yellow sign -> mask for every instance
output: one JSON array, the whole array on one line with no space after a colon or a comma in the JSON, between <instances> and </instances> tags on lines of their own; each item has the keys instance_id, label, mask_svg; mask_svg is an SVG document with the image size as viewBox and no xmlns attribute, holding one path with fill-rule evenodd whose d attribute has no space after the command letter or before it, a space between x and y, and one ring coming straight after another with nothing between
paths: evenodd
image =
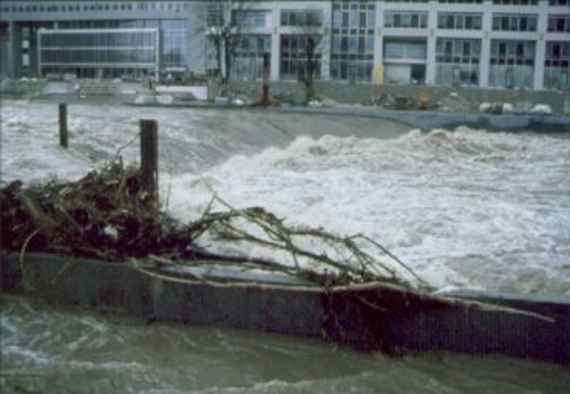
<instances>
[{"instance_id":1,"label":"yellow sign","mask_svg":"<svg viewBox=\"0 0 570 394\"><path fill-rule=\"evenodd\" d=\"M384 84L384 69L383 65L378 65L374 67L373 74L373 80L374 84L379 85L381 85L380 86Z\"/></svg>"}]
</instances>

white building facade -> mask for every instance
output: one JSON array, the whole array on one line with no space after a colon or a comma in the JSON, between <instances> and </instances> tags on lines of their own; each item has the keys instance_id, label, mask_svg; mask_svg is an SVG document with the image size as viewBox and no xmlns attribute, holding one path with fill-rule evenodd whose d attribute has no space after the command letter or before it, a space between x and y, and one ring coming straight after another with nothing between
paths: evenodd
<instances>
[{"instance_id":1,"label":"white building facade","mask_svg":"<svg viewBox=\"0 0 570 394\"><path fill-rule=\"evenodd\" d=\"M139 76L184 70L205 74L220 65L209 42L212 24L235 23L236 44L232 50L232 79L255 80L262 78L264 59L270 58L270 76L272 80L297 80L307 68L307 47L310 38L316 42L315 67L318 79L384 84L458 85L478 87L570 90L570 0L405 0L239 1L99 0L0 0L0 25L1 73L13 76L62 72L73 72L85 77L106 76L129 73Z\"/></svg>"}]
</instances>

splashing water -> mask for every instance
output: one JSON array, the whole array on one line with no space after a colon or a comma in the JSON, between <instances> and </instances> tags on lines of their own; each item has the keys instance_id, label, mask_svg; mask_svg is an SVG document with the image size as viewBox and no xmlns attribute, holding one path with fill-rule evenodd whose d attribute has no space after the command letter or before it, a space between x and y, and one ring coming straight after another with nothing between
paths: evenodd
<instances>
[{"instance_id":1,"label":"splashing water","mask_svg":"<svg viewBox=\"0 0 570 394\"><path fill-rule=\"evenodd\" d=\"M135 162L138 155L138 118L159 119L162 197L169 211L180 220L186 221L198 218L211 198L210 187L235 207L262 206L291 223L322 227L341 234L363 233L381 242L435 286L476 287L499 291L534 292L570 295L570 139L565 135L544 135L532 133L494 133L462 127L452 132L437 130L425 133L385 121L262 113L185 110L147 110L83 105L70 107L71 148L66 152L57 147L56 106L14 102L4 103L2 110L2 180L38 181L52 175L72 179L81 176L100 163L113 157L119 148L126 161Z\"/></svg>"}]
</instances>

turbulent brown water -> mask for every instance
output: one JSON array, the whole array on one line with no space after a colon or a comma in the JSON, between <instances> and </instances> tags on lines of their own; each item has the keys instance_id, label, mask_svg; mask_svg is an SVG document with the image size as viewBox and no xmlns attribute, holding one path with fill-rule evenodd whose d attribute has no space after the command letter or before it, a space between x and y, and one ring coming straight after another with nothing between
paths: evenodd
<instances>
[{"instance_id":1,"label":"turbulent brown water","mask_svg":"<svg viewBox=\"0 0 570 394\"><path fill-rule=\"evenodd\" d=\"M495 393L506 394L566 394L570 383L570 371L560 366L495 357L480 358L454 355L426 355L392 360L379 354L363 354L325 344L318 341L269 334L165 324L146 325L139 321L89 313L74 309L54 308L12 296L2 296L1 336L2 371L0 375L1 393L102 393L106 394L133 393L161 394L204 393L400 393L467 394Z\"/></svg>"}]
</instances>

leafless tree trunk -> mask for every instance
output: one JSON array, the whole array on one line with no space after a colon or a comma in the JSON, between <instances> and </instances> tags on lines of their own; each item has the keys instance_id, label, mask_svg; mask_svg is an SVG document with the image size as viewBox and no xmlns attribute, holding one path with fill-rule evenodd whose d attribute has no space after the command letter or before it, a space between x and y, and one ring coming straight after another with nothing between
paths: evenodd
<instances>
[{"instance_id":1,"label":"leafless tree trunk","mask_svg":"<svg viewBox=\"0 0 570 394\"><path fill-rule=\"evenodd\" d=\"M232 73L232 68L236 52L236 47L239 43L240 39L240 27L232 16L233 12L242 7L242 2L238 2L231 0L216 0L207 2L204 6L206 18L208 43L212 45L214 49L217 69L222 79L222 84L225 85L230 81Z\"/></svg>"}]
</instances>

